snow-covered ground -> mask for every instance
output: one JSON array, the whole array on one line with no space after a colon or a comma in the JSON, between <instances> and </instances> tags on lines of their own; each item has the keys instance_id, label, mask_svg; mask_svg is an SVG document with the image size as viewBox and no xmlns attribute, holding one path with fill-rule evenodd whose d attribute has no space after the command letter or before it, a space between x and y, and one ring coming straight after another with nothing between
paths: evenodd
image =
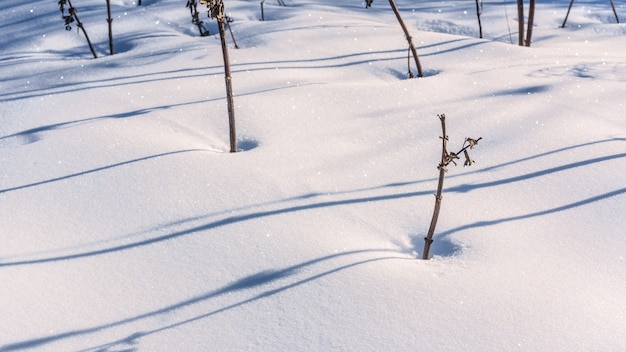
<instances>
[{"instance_id":1,"label":"snow-covered ground","mask_svg":"<svg viewBox=\"0 0 626 352\"><path fill-rule=\"evenodd\" d=\"M229 154L228 119L221 48L216 22L201 15L210 37L200 37L183 0L111 1L116 55L109 55L105 0L73 0L99 57L93 59L83 35L65 30L56 1L32 2L2 0L0 14L0 351L626 351L626 25L616 23L609 1L575 1L565 28L561 28L568 1L538 1L532 47L518 47L516 2L483 2L483 39L479 39L475 1L396 1L418 49L426 77L407 80L407 43L387 1L376 0L368 10L361 1L307 0L265 1L265 21L260 21L260 1L225 1L239 49L234 48L229 35L239 152ZM460 149L465 137L483 138L471 153L476 165L449 167L431 260L420 260L435 201L441 142L440 113L446 113L450 152ZM614 0L618 14L626 21L626 1Z\"/></svg>"}]
</instances>

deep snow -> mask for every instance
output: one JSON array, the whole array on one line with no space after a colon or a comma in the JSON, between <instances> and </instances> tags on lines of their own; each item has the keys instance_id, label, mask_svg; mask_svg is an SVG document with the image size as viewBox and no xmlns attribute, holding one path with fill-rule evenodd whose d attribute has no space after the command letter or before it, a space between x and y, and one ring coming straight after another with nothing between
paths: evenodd
<instances>
[{"instance_id":1,"label":"deep snow","mask_svg":"<svg viewBox=\"0 0 626 352\"><path fill-rule=\"evenodd\" d=\"M0 351L407 351L623 351L626 347L626 243L624 239L626 200L626 127L624 101L626 94L626 25L616 23L608 1L575 1L566 28L560 28L569 2L538 1L532 47L517 47L517 20L514 2L484 2L482 20L485 38L479 40L474 1L396 1L416 43L426 77L407 80L407 44L387 1L377 0L367 11L360 1L290 0L285 8L270 0L265 2L266 21L261 22L259 1L225 1L240 50L230 47L240 152L230 154L222 57L215 21L202 17L213 36L200 38L183 1L145 0L140 8L131 0L112 0L116 55L108 55L105 1L73 0L100 57L93 60L83 35L65 31L56 2L3 1L0 7L0 123ZM471 154L477 165L451 167L445 181L443 202L430 261L418 260L432 215L440 152L439 113L446 113L450 151L459 149L465 137L484 137ZM615 0L618 13L626 19L626 2Z\"/></svg>"}]
</instances>

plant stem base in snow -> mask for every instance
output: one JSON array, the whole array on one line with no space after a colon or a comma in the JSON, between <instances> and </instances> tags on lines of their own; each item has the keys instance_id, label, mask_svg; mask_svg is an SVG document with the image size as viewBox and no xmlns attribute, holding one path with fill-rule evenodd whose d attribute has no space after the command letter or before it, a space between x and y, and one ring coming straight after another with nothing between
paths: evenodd
<instances>
[{"instance_id":1,"label":"plant stem base in snow","mask_svg":"<svg viewBox=\"0 0 626 352\"><path fill-rule=\"evenodd\" d=\"M107 17L108 26L109 44L110 54L113 55L114 53L113 37L112 32L112 22L113 20L111 16L111 11L110 0L107 0L107 9L108 19Z\"/></svg>"},{"instance_id":2,"label":"plant stem base in snow","mask_svg":"<svg viewBox=\"0 0 626 352\"><path fill-rule=\"evenodd\" d=\"M430 248L433 241L432 237L433 237L440 210L442 197L442 191L445 174L446 171L445 162L447 151L446 145L448 138L446 134L445 119L445 113L437 116L440 118L442 129L442 149L441 161L438 167L439 171L439 177L435 205L431 222L427 235L425 238L425 244L423 252L422 259L427 260L429 257Z\"/></svg>"},{"instance_id":3,"label":"plant stem base in snow","mask_svg":"<svg viewBox=\"0 0 626 352\"><path fill-rule=\"evenodd\" d=\"M233 153L237 152L237 146L235 122L234 107L234 102L232 86L232 81L229 57L225 31L225 22L228 18L225 14L223 0L202 0L201 3L206 4L209 11L209 16L217 20L222 50L224 64L226 93L229 119L230 145L230 152Z\"/></svg>"},{"instance_id":4,"label":"plant stem base in snow","mask_svg":"<svg viewBox=\"0 0 626 352\"><path fill-rule=\"evenodd\" d=\"M523 47L524 43L524 11L523 0L517 0L518 23L518 45Z\"/></svg>"},{"instance_id":5,"label":"plant stem base in snow","mask_svg":"<svg viewBox=\"0 0 626 352\"><path fill-rule=\"evenodd\" d=\"M69 16L62 15L65 20L66 18L66 29L70 30L69 22L70 24L73 18L76 22L77 27L83 32L91 52L94 58L97 58L97 55L88 35L77 15L77 11L72 5L70 0L67 0L67 4L69 5ZM58 1L61 7L61 11L63 15L63 7L65 1Z\"/></svg>"},{"instance_id":6,"label":"plant stem base in snow","mask_svg":"<svg viewBox=\"0 0 626 352\"><path fill-rule=\"evenodd\" d=\"M223 14L223 6L220 0L216 6L220 6L220 13L217 17L218 26L221 42L225 73L225 80L227 99L229 122L230 146L230 152L233 153L237 152L236 127L235 121L234 104L232 85L232 80L230 68L230 63L225 31L225 17Z\"/></svg>"},{"instance_id":7,"label":"plant stem base in snow","mask_svg":"<svg viewBox=\"0 0 626 352\"><path fill-rule=\"evenodd\" d=\"M532 34L534 23L534 19L536 0L530 0L529 7L528 22L526 32L525 46L530 47L532 38Z\"/></svg>"},{"instance_id":8,"label":"plant stem base in snow","mask_svg":"<svg viewBox=\"0 0 626 352\"><path fill-rule=\"evenodd\" d=\"M222 44L223 57L225 72L225 83L226 87L229 122L230 144L230 152L233 153L237 151L236 130L235 126L234 103L232 88L232 79L230 71L230 67L228 51L226 41L224 19L218 19L218 27Z\"/></svg>"},{"instance_id":9,"label":"plant stem base in snow","mask_svg":"<svg viewBox=\"0 0 626 352\"><path fill-rule=\"evenodd\" d=\"M479 38L483 38L482 28L481 17L481 13L482 1L476 0L476 11L478 23L479 31Z\"/></svg>"},{"instance_id":10,"label":"plant stem base in snow","mask_svg":"<svg viewBox=\"0 0 626 352\"><path fill-rule=\"evenodd\" d=\"M392 8L396 17L402 28L409 45L411 51L414 58L418 73L418 77L423 77L423 73L421 65L418 56L417 52L413 43L412 38L409 33L407 28L404 23L399 12L398 8L393 0L389 0L390 5ZM409 70L409 76L412 76L411 72Z\"/></svg>"}]
</instances>

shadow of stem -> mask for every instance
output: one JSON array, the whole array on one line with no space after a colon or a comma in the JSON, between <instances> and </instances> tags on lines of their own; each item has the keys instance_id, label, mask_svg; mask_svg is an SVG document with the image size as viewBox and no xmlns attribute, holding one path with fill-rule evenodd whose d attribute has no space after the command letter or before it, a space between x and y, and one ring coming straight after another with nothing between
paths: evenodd
<instances>
[{"instance_id":1,"label":"shadow of stem","mask_svg":"<svg viewBox=\"0 0 626 352\"><path fill-rule=\"evenodd\" d=\"M383 249L364 249L338 253L310 260L297 265L274 271L264 271L238 280L219 289L146 313L129 318L85 329L71 331L46 337L14 343L0 347L0 352L4 352L35 348L59 341L84 335L92 334L120 326L144 320L164 313L168 313L231 292L266 285L295 274L298 270L322 262L345 256L369 253L394 252L398 251ZM139 338L183 325L218 314L261 299L270 297L290 289L338 272L369 263L392 259L413 260L410 256L386 256L366 259L337 267L276 288L263 291L251 297L210 312L149 331L136 333L127 337L108 344L91 348L87 350L105 350L120 344L136 343Z\"/></svg>"}]
</instances>

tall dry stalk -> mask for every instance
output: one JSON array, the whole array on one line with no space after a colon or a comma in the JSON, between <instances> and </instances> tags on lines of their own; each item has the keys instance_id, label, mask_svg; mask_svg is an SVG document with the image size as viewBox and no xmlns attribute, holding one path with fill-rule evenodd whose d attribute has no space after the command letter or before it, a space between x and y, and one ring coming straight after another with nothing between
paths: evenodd
<instances>
[{"instance_id":1,"label":"tall dry stalk","mask_svg":"<svg viewBox=\"0 0 626 352\"><path fill-rule=\"evenodd\" d=\"M108 32L109 44L110 54L113 55L114 53L113 37L112 32L112 23L113 19L111 15L111 11L110 0L106 0L108 19L107 17L108 27Z\"/></svg>"},{"instance_id":2,"label":"tall dry stalk","mask_svg":"<svg viewBox=\"0 0 626 352\"><path fill-rule=\"evenodd\" d=\"M532 34L534 24L534 20L535 10L536 0L530 0L529 7L528 21L527 28L525 44L529 48L531 44Z\"/></svg>"},{"instance_id":3,"label":"tall dry stalk","mask_svg":"<svg viewBox=\"0 0 626 352\"><path fill-rule=\"evenodd\" d=\"M523 47L524 43L524 9L523 0L517 0L518 25L518 45Z\"/></svg>"},{"instance_id":4,"label":"tall dry stalk","mask_svg":"<svg viewBox=\"0 0 626 352\"><path fill-rule=\"evenodd\" d=\"M482 0L475 0L476 6L476 11L478 23L479 31L479 38L483 39L482 24L481 20L482 6Z\"/></svg>"},{"instance_id":5,"label":"tall dry stalk","mask_svg":"<svg viewBox=\"0 0 626 352\"><path fill-rule=\"evenodd\" d=\"M394 0L388 0L400 25L403 30L413 56L417 69L418 77L423 77L423 73L421 65L418 56L417 52L413 43L412 38L404 22L396 5ZM409 75L411 78L412 74L409 70Z\"/></svg>"},{"instance_id":6,"label":"tall dry stalk","mask_svg":"<svg viewBox=\"0 0 626 352\"><path fill-rule=\"evenodd\" d=\"M620 24L620 20L619 20L617 12L615 8L614 1L612 0L610 0L610 4L611 6L616 19L616 23Z\"/></svg>"},{"instance_id":7,"label":"tall dry stalk","mask_svg":"<svg viewBox=\"0 0 626 352\"><path fill-rule=\"evenodd\" d=\"M428 232L425 238L424 237L425 242L422 259L426 260L429 259L431 245L434 241L433 238L440 211L442 198L444 178L447 171L447 166L451 163L456 164L455 160L459 159L459 155L463 153L465 159L464 166L471 166L474 162L469 156L468 149L473 149L482 138L474 139L470 138L466 138L462 148L456 153L449 153L447 150L447 145L448 137L446 133L445 114L438 115L441 122L442 130L442 147L441 160L438 166L439 176L437 191L435 195L436 199L434 210Z\"/></svg>"},{"instance_id":8,"label":"tall dry stalk","mask_svg":"<svg viewBox=\"0 0 626 352\"><path fill-rule=\"evenodd\" d=\"M201 4L206 4L209 9L209 16L217 20L222 49L224 65L226 90L229 121L230 147L230 152L233 153L237 152L236 126L235 122L234 103L230 65L227 42L226 43L225 25L226 17L224 14L224 5L222 0L201 0Z\"/></svg>"}]
</instances>

